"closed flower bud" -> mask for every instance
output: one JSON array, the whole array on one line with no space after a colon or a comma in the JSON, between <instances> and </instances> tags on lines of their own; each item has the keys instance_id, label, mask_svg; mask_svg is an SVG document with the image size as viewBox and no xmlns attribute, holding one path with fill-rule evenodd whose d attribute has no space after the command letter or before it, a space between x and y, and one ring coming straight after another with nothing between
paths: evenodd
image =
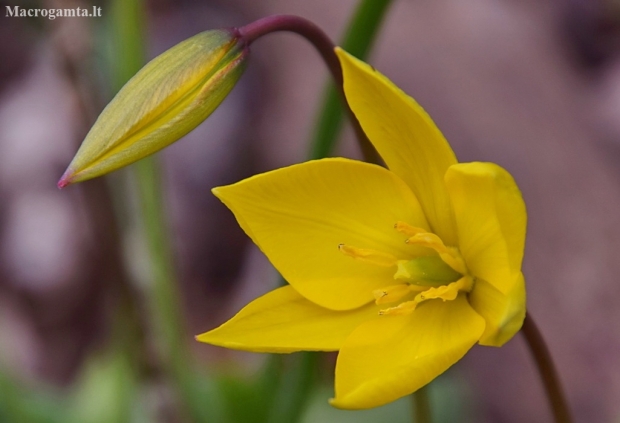
<instances>
[{"instance_id":1,"label":"closed flower bud","mask_svg":"<svg viewBox=\"0 0 620 423\"><path fill-rule=\"evenodd\" d=\"M202 32L169 49L145 65L118 93L103 111L86 137L73 160L58 183L60 188L72 183L87 180L110 172L134 162L158 151L190 132L213 112L232 89L243 72L248 51L236 30L221 29Z\"/></svg>"}]
</instances>

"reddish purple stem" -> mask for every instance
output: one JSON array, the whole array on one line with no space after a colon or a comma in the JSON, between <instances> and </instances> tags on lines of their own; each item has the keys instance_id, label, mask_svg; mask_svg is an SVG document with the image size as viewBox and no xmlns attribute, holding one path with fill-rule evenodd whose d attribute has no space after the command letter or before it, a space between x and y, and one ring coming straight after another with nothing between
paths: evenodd
<instances>
[{"instance_id":1,"label":"reddish purple stem","mask_svg":"<svg viewBox=\"0 0 620 423\"><path fill-rule=\"evenodd\" d=\"M328 36L315 24L301 17L290 15L273 15L258 20L238 29L241 39L245 41L247 46L251 45L254 41L263 36L270 33L283 31L292 32L302 36L314 46L326 64L334 80L337 89L340 93L359 142L364 157L367 162L381 164L381 159L363 131L357 119L348 104L344 93L342 67L334 50L335 46Z\"/></svg>"},{"instance_id":2,"label":"reddish purple stem","mask_svg":"<svg viewBox=\"0 0 620 423\"><path fill-rule=\"evenodd\" d=\"M313 44L327 65L334 79L337 86L342 90L343 77L340 63L334 51L335 46L328 36L316 25L310 21L300 17L291 15L273 15L258 20L238 29L240 35L246 42L249 45L262 36L270 33L284 31L296 33L300 35Z\"/></svg>"}]
</instances>

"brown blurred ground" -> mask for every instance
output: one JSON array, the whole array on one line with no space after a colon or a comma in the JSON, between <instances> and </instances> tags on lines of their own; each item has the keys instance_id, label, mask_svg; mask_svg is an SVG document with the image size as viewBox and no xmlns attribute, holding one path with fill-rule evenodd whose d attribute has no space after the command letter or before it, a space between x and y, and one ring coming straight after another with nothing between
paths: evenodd
<instances>
[{"instance_id":1,"label":"brown blurred ground","mask_svg":"<svg viewBox=\"0 0 620 423\"><path fill-rule=\"evenodd\" d=\"M463 161L495 161L512 172L524 194L529 209L529 230L525 262L529 307L549 342L579 422L608 422L620 418L620 259L620 110L620 13L608 1L396 0L369 61L420 102L433 117ZM87 54L95 40L57 41L57 33L74 24L58 20L53 23L0 18L0 208L0 361L30 377L67 383L86 352L103 342L110 289L104 282L106 256L101 256L84 201L90 182L59 192L54 185L75 151L89 115L57 51L64 48L74 55ZM316 53L295 35L274 34L254 45L251 64L241 84L211 119L163 154L171 220L190 333L199 333L225 318L248 299L267 289L271 275L263 260L249 245L229 214L212 196L208 189L254 173L303 160L326 72ZM242 24L274 12L298 14L316 22L337 40L356 1L294 0L183 2L155 0L150 3L149 30L151 56L204 29ZM547 411L542 391L521 338L517 337L503 349L475 348L460 365L470 381L482 418L489 422L544 421ZM137 240L138 224L128 221L122 243L132 262L139 264L142 248ZM351 137L347 136L342 153L356 154ZM137 280L149 280L139 265L130 271ZM70 30L89 32L87 27Z\"/></svg>"}]
</instances>

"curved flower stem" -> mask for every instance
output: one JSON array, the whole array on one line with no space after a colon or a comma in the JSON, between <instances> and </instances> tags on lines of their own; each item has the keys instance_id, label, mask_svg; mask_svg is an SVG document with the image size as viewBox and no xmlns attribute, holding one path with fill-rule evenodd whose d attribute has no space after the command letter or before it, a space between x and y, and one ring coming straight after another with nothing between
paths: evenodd
<instances>
[{"instance_id":1,"label":"curved flower stem","mask_svg":"<svg viewBox=\"0 0 620 423\"><path fill-rule=\"evenodd\" d=\"M415 423L432 423L432 415L429 397L429 385L425 385L412 394L413 407L412 414Z\"/></svg>"},{"instance_id":2,"label":"curved flower stem","mask_svg":"<svg viewBox=\"0 0 620 423\"><path fill-rule=\"evenodd\" d=\"M341 42L341 47L349 53L362 60L366 58L371 47L385 15L393 0L362 0L359 5L349 25ZM345 110L342 106L341 98L336 85L330 81L325 87L317 121L312 139L309 159L319 159L329 156L333 150L341 130Z\"/></svg>"},{"instance_id":3,"label":"curved flower stem","mask_svg":"<svg viewBox=\"0 0 620 423\"><path fill-rule=\"evenodd\" d=\"M545 388L548 399L551 405L556 423L572 423L573 421L562 387L549 350L541 334L529 311L524 321L521 331L526 341L532 355L534 359Z\"/></svg>"},{"instance_id":4,"label":"curved flower stem","mask_svg":"<svg viewBox=\"0 0 620 423\"><path fill-rule=\"evenodd\" d=\"M310 42L317 50L322 57L337 84L341 86L343 81L341 67L338 59L333 50L335 46L328 36L316 25L307 19L292 15L272 15L258 20L238 29L239 33L248 46L261 37L270 33L284 31L296 33L300 35Z\"/></svg>"},{"instance_id":5,"label":"curved flower stem","mask_svg":"<svg viewBox=\"0 0 620 423\"><path fill-rule=\"evenodd\" d=\"M344 94L342 69L338 58L334 51L335 45L330 39L320 28L310 21L294 15L273 15L258 20L238 29L240 35L245 41L248 46L261 37L270 33L283 31L295 33L302 36L314 46L326 64L335 82L342 99L348 111L349 116L357 136L365 160L372 163L380 162L378 154L364 133L357 119L347 104Z\"/></svg>"}]
</instances>

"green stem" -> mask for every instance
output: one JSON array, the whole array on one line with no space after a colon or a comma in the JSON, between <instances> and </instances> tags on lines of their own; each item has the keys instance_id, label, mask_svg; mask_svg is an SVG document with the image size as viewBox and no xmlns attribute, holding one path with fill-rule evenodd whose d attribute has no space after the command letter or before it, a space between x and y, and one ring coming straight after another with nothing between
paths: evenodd
<instances>
[{"instance_id":1,"label":"green stem","mask_svg":"<svg viewBox=\"0 0 620 423\"><path fill-rule=\"evenodd\" d=\"M363 0L358 7L344 35L341 47L348 52L362 60L366 58L375 38L381 23L392 0ZM316 129L312 137L310 153L310 159L318 159L331 155L341 130L345 115L345 110L342 106L340 96L333 82L330 81L325 88L319 114L317 120ZM375 156L370 161L377 162L375 153L366 151L365 156ZM367 151L368 146L365 142L360 146Z\"/></svg>"},{"instance_id":2,"label":"green stem","mask_svg":"<svg viewBox=\"0 0 620 423\"><path fill-rule=\"evenodd\" d=\"M116 92L144 65L146 61L144 35L143 10L144 8L142 0L130 0L126 1L118 0L113 0L110 6L111 27L110 30L112 38L113 51L112 64L112 90Z\"/></svg>"},{"instance_id":3,"label":"green stem","mask_svg":"<svg viewBox=\"0 0 620 423\"><path fill-rule=\"evenodd\" d=\"M553 362L550 352L530 312L528 312L524 321L521 331L533 357L545 388L546 394L552 408L554 418L556 423L572 423L573 421L559 378L558 373Z\"/></svg>"},{"instance_id":4,"label":"green stem","mask_svg":"<svg viewBox=\"0 0 620 423\"><path fill-rule=\"evenodd\" d=\"M156 157L148 157L135 164L134 168L141 210L143 227L151 266L151 286L147 294L152 322L157 332L159 363L166 376L170 377L180 397L182 410L189 415L183 421L224 421L220 408L216 402L217 393L212 391L207 380L195 372L192 366L182 314L181 300L175 273L174 262L169 236L159 169ZM143 26L144 7L143 0L114 0L111 5L112 28L114 51L113 87L117 92L145 63L145 44Z\"/></svg>"},{"instance_id":5,"label":"green stem","mask_svg":"<svg viewBox=\"0 0 620 423\"><path fill-rule=\"evenodd\" d=\"M160 330L168 345L177 343L180 325L177 308L178 300L173 286L174 276L165 220L156 166L153 158L147 158L135 165L145 235L151 260L155 302L154 309L161 312L161 322L157 322ZM143 32L143 0L114 0L111 5L113 49L114 53L112 87L115 93L145 64L145 44Z\"/></svg>"},{"instance_id":6,"label":"green stem","mask_svg":"<svg viewBox=\"0 0 620 423\"><path fill-rule=\"evenodd\" d=\"M144 229L151 259L152 283L152 306L157 321L155 322L165 345L164 360L171 360L171 365L175 366L178 360L186 356L184 337L184 327L181 317L180 296L176 286L176 281L172 254L167 229L168 225L164 209L164 202L158 168L158 164L153 157L136 162L135 169L137 177Z\"/></svg>"},{"instance_id":7,"label":"green stem","mask_svg":"<svg viewBox=\"0 0 620 423\"><path fill-rule=\"evenodd\" d=\"M154 157L150 157L137 162L134 168L137 181L145 236L150 258L152 278L152 310L157 321L155 323L162 338L165 350L163 360L175 362L179 357L185 355L183 337L184 333L180 310L180 297L175 285L175 276L172 252L170 245L164 208L164 203L159 175L158 166ZM114 21L113 31L115 36L116 64L114 87L117 90L145 64L145 45L142 22L143 10L142 0L115 0L112 5L112 13Z\"/></svg>"},{"instance_id":8,"label":"green stem","mask_svg":"<svg viewBox=\"0 0 620 423\"><path fill-rule=\"evenodd\" d=\"M281 375L278 382L277 393L271 406L268 419L266 421L270 423L288 423L298 421L302 415L309 396L311 395L317 380L317 370L319 362L319 354L315 352L303 352L291 357L276 357L278 358Z\"/></svg>"},{"instance_id":9,"label":"green stem","mask_svg":"<svg viewBox=\"0 0 620 423\"><path fill-rule=\"evenodd\" d=\"M414 416L414 423L432 423L432 415L429 397L429 385L425 385L412 394L413 405L413 409L412 416Z\"/></svg>"},{"instance_id":10,"label":"green stem","mask_svg":"<svg viewBox=\"0 0 620 423\"><path fill-rule=\"evenodd\" d=\"M152 274L152 288L149 296L152 320L158 334L161 368L171 379L180 396L182 411L186 415L183 421L203 422L212 421L224 422L226 418L223 414L218 394L207 379L193 368L187 341L186 330L182 317L181 299L175 274L173 256L168 234L163 194L156 157L149 157L136 163L135 167L142 209L144 228L149 250Z\"/></svg>"},{"instance_id":11,"label":"green stem","mask_svg":"<svg viewBox=\"0 0 620 423\"><path fill-rule=\"evenodd\" d=\"M293 422L298 420L317 380L318 366L318 353L305 352L299 354L292 366L280 378L278 388L273 397L272 410L269 420L270 423ZM314 44L326 59L338 88L331 80L325 87L321 110L312 140L309 159L325 158L331 154L339 134L346 113L342 101L342 83L340 65L329 58L333 51L328 39L328 48L319 48L326 42L320 41ZM351 20L345 33L341 46L350 53L363 60L367 55L389 5L392 0L362 0ZM365 157L372 162L378 162L378 156L372 147L354 118L354 124ZM271 357L269 364L273 366L273 360L278 361L279 369L283 367L283 357ZM255 40L258 35L255 26L249 28L251 41ZM270 32L260 26L262 34ZM272 27L279 28L271 23Z\"/></svg>"}]
</instances>

